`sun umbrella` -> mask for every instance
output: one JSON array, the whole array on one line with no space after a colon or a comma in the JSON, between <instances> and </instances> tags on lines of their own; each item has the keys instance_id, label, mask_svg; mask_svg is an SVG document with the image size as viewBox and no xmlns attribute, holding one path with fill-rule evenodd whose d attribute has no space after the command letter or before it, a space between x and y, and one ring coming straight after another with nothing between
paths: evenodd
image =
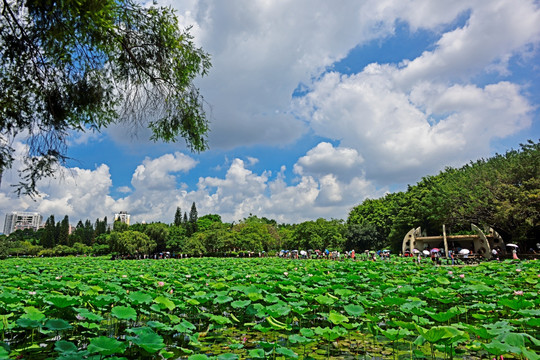
<instances>
[{"instance_id":1,"label":"sun umbrella","mask_svg":"<svg viewBox=\"0 0 540 360\"><path fill-rule=\"evenodd\" d=\"M437 248L435 248L431 249L432 254L433 252L437 252L441 251Z\"/></svg>"},{"instance_id":2,"label":"sun umbrella","mask_svg":"<svg viewBox=\"0 0 540 360\"><path fill-rule=\"evenodd\" d=\"M520 247L518 245L514 244L506 244L507 247L516 247L514 248Z\"/></svg>"},{"instance_id":3,"label":"sun umbrella","mask_svg":"<svg viewBox=\"0 0 540 360\"><path fill-rule=\"evenodd\" d=\"M470 250L466 249L462 249L458 252L461 254L469 254L470 252Z\"/></svg>"},{"instance_id":4,"label":"sun umbrella","mask_svg":"<svg viewBox=\"0 0 540 360\"><path fill-rule=\"evenodd\" d=\"M416 254L421 252L417 249L415 248L411 251Z\"/></svg>"},{"instance_id":5,"label":"sun umbrella","mask_svg":"<svg viewBox=\"0 0 540 360\"><path fill-rule=\"evenodd\" d=\"M423 250L422 254L423 253L424 255L428 255L431 253L427 250Z\"/></svg>"}]
</instances>

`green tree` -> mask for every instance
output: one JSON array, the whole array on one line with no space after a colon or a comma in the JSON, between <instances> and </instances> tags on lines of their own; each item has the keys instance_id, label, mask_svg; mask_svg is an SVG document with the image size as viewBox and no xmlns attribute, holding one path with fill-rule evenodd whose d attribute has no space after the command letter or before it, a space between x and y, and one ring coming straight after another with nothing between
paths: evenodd
<instances>
[{"instance_id":1,"label":"green tree","mask_svg":"<svg viewBox=\"0 0 540 360\"><path fill-rule=\"evenodd\" d=\"M296 250L304 249L323 250L327 248L339 250L343 249L345 242L345 226L342 220L333 219L329 220L320 218L315 221L309 221L301 223L294 227L294 236L291 244Z\"/></svg>"},{"instance_id":2,"label":"green tree","mask_svg":"<svg viewBox=\"0 0 540 360\"><path fill-rule=\"evenodd\" d=\"M118 220L115 220L113 224L113 231L117 232L121 232L126 231L131 227L127 224ZM139 231L137 230L131 229L133 230L131 231ZM135 223L134 225L136 225Z\"/></svg>"},{"instance_id":3,"label":"green tree","mask_svg":"<svg viewBox=\"0 0 540 360\"><path fill-rule=\"evenodd\" d=\"M186 229L187 229L187 235L190 236L195 233L196 233L198 229L197 226L198 215L197 210L195 203L196 202L193 202L191 208L189 216L189 218Z\"/></svg>"},{"instance_id":4,"label":"green tree","mask_svg":"<svg viewBox=\"0 0 540 360\"><path fill-rule=\"evenodd\" d=\"M177 206L174 218L174 225L177 226L181 226L182 224L182 215L181 208Z\"/></svg>"},{"instance_id":5,"label":"green tree","mask_svg":"<svg viewBox=\"0 0 540 360\"><path fill-rule=\"evenodd\" d=\"M42 232L40 240L40 244L45 248L53 248L56 244L57 239L56 236L56 226L55 222L54 215L50 215L48 219L47 219L44 227L44 231Z\"/></svg>"},{"instance_id":6,"label":"green tree","mask_svg":"<svg viewBox=\"0 0 540 360\"><path fill-rule=\"evenodd\" d=\"M67 214L59 224L58 238L58 242L56 242L60 245L69 246L73 245L70 242L69 237L69 233L70 229L69 220Z\"/></svg>"},{"instance_id":7,"label":"green tree","mask_svg":"<svg viewBox=\"0 0 540 360\"><path fill-rule=\"evenodd\" d=\"M95 232L92 224L90 220L86 219L84 226L84 232L83 243L88 246L92 246L94 242L95 236Z\"/></svg>"},{"instance_id":8,"label":"green tree","mask_svg":"<svg viewBox=\"0 0 540 360\"><path fill-rule=\"evenodd\" d=\"M166 241L166 247L170 252L180 253L184 251L185 245L187 238L186 233L186 229L181 226L172 226L169 228L168 235Z\"/></svg>"},{"instance_id":9,"label":"green tree","mask_svg":"<svg viewBox=\"0 0 540 360\"><path fill-rule=\"evenodd\" d=\"M174 141L181 136L192 150L201 151L207 148L206 136L208 128L203 99L193 82L197 76L206 74L210 67L209 55L194 45L188 29L180 30L175 12L170 8L143 5L133 0L69 1L60 2L13 0L3 2L0 20L0 55L2 59L0 75L0 174L12 165L14 152L13 139L20 134L28 134L29 149L25 159L26 167L17 188L18 193L36 194L36 181L47 176L54 176L57 164L66 161L66 139L70 132L100 129L114 122L123 121L135 126L142 124L148 118L153 140Z\"/></svg>"},{"instance_id":10,"label":"green tree","mask_svg":"<svg viewBox=\"0 0 540 360\"><path fill-rule=\"evenodd\" d=\"M106 218L105 216L103 220L97 219L96 220L94 230L95 228L95 235L96 237L107 232L107 216Z\"/></svg>"},{"instance_id":11,"label":"green tree","mask_svg":"<svg viewBox=\"0 0 540 360\"><path fill-rule=\"evenodd\" d=\"M208 214L203 216L197 220L197 227L198 231L204 231L208 229L215 223L221 224L222 223L221 216L216 214Z\"/></svg>"},{"instance_id":12,"label":"green tree","mask_svg":"<svg viewBox=\"0 0 540 360\"><path fill-rule=\"evenodd\" d=\"M151 223L146 226L144 232L150 239L156 243L155 252L162 252L166 250L166 242L169 235L169 228L166 224L160 223Z\"/></svg>"},{"instance_id":13,"label":"green tree","mask_svg":"<svg viewBox=\"0 0 540 360\"><path fill-rule=\"evenodd\" d=\"M123 232L112 232L109 237L111 250L120 254L129 255L140 255L149 254L154 251L157 244L146 235L137 231L128 230Z\"/></svg>"}]
</instances>

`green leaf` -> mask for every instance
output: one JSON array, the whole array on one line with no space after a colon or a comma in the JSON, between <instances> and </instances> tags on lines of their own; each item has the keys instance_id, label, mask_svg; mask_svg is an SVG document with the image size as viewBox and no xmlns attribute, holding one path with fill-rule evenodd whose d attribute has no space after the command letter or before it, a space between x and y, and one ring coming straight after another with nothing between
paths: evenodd
<instances>
[{"instance_id":1,"label":"green leaf","mask_svg":"<svg viewBox=\"0 0 540 360\"><path fill-rule=\"evenodd\" d=\"M152 301L152 297L147 293L141 291L137 291L129 294L128 298L135 304L137 305L142 304L150 304Z\"/></svg>"},{"instance_id":2,"label":"green leaf","mask_svg":"<svg viewBox=\"0 0 540 360\"><path fill-rule=\"evenodd\" d=\"M265 352L264 350L259 348L260 349L255 349L249 350L249 357L251 357L257 359L264 359L265 357Z\"/></svg>"},{"instance_id":3,"label":"green leaf","mask_svg":"<svg viewBox=\"0 0 540 360\"><path fill-rule=\"evenodd\" d=\"M300 335L296 334L289 335L289 339L288 337L289 342L293 343L293 344L297 343L304 344L311 342L312 340Z\"/></svg>"},{"instance_id":4,"label":"green leaf","mask_svg":"<svg viewBox=\"0 0 540 360\"><path fill-rule=\"evenodd\" d=\"M161 350L165 347L162 337L154 332L151 328L147 327L137 328L129 329L129 331L135 333L136 335L135 337L127 336L126 339L136 345L142 348L150 353L154 353Z\"/></svg>"},{"instance_id":5,"label":"green leaf","mask_svg":"<svg viewBox=\"0 0 540 360\"><path fill-rule=\"evenodd\" d=\"M56 331L66 330L72 328L72 326L66 321L62 319L49 319L45 324L45 328L47 328L51 330Z\"/></svg>"},{"instance_id":6,"label":"green leaf","mask_svg":"<svg viewBox=\"0 0 540 360\"><path fill-rule=\"evenodd\" d=\"M319 304L324 305L333 305L335 302L336 301L332 298L328 296L322 295L318 295L315 299Z\"/></svg>"},{"instance_id":7,"label":"green leaf","mask_svg":"<svg viewBox=\"0 0 540 360\"><path fill-rule=\"evenodd\" d=\"M344 306L344 310L350 315L356 317L357 317L363 314L364 313L364 309L362 306L353 304L349 304L349 305Z\"/></svg>"},{"instance_id":8,"label":"green leaf","mask_svg":"<svg viewBox=\"0 0 540 360\"><path fill-rule=\"evenodd\" d=\"M220 355L217 357L217 360L235 360L239 359L239 356L237 354L229 353L225 353Z\"/></svg>"},{"instance_id":9,"label":"green leaf","mask_svg":"<svg viewBox=\"0 0 540 360\"><path fill-rule=\"evenodd\" d=\"M516 353L520 351L520 349L514 346L512 346L508 344L503 343L497 340L495 340L488 344L486 344L482 343L482 346L485 350L494 355L497 356L503 355L509 353Z\"/></svg>"},{"instance_id":10,"label":"green leaf","mask_svg":"<svg viewBox=\"0 0 540 360\"><path fill-rule=\"evenodd\" d=\"M339 325L345 322L349 322L349 318L337 312L333 311L331 311L328 317L328 320L332 322L333 324L338 325Z\"/></svg>"},{"instance_id":11,"label":"green leaf","mask_svg":"<svg viewBox=\"0 0 540 360\"><path fill-rule=\"evenodd\" d=\"M236 309L240 308L244 308L250 305L251 304L251 300L246 300L240 301L242 300L236 300L238 301L233 301L231 304L232 307Z\"/></svg>"},{"instance_id":12,"label":"green leaf","mask_svg":"<svg viewBox=\"0 0 540 360\"><path fill-rule=\"evenodd\" d=\"M119 319L124 320L131 320L135 321L137 318L137 313L134 308L123 306L114 306L111 311L111 315Z\"/></svg>"},{"instance_id":13,"label":"green leaf","mask_svg":"<svg viewBox=\"0 0 540 360\"><path fill-rule=\"evenodd\" d=\"M217 296L214 300L214 303L217 304L223 304L229 302L230 302L234 299L233 298L225 295L219 295L221 296Z\"/></svg>"},{"instance_id":14,"label":"green leaf","mask_svg":"<svg viewBox=\"0 0 540 360\"><path fill-rule=\"evenodd\" d=\"M25 314L22 315L21 318L37 321L39 322L45 318L45 314L39 310L32 306L28 306L30 307L24 307Z\"/></svg>"},{"instance_id":15,"label":"green leaf","mask_svg":"<svg viewBox=\"0 0 540 360\"><path fill-rule=\"evenodd\" d=\"M170 299L163 296L159 296L152 300L162 308L166 308L171 311L175 309L177 307L176 306L173 301L170 300Z\"/></svg>"},{"instance_id":16,"label":"green leaf","mask_svg":"<svg viewBox=\"0 0 540 360\"><path fill-rule=\"evenodd\" d=\"M103 319L103 317L99 315L92 312L85 308L73 308L73 310L79 314L81 316L91 321L102 321Z\"/></svg>"},{"instance_id":17,"label":"green leaf","mask_svg":"<svg viewBox=\"0 0 540 360\"><path fill-rule=\"evenodd\" d=\"M125 343L119 341L115 339L110 338L103 336L98 337L90 339L90 343L86 349L91 353L98 353L102 355L111 355L117 353L122 353L126 347Z\"/></svg>"},{"instance_id":18,"label":"green leaf","mask_svg":"<svg viewBox=\"0 0 540 360\"><path fill-rule=\"evenodd\" d=\"M296 359L298 358L298 356L295 352L290 349L283 347L278 347L275 351L277 352L275 353L285 356L285 358L289 358Z\"/></svg>"},{"instance_id":19,"label":"green leaf","mask_svg":"<svg viewBox=\"0 0 540 360\"><path fill-rule=\"evenodd\" d=\"M188 358L188 360L207 360L209 359L207 355L203 354L197 354L193 355L190 355Z\"/></svg>"},{"instance_id":20,"label":"green leaf","mask_svg":"<svg viewBox=\"0 0 540 360\"><path fill-rule=\"evenodd\" d=\"M27 319L25 318L21 318L15 321L16 324L24 328L36 328L40 326L41 324L39 321Z\"/></svg>"},{"instance_id":21,"label":"green leaf","mask_svg":"<svg viewBox=\"0 0 540 360\"><path fill-rule=\"evenodd\" d=\"M62 354L74 353L78 351L78 349L76 345L70 342L63 340L58 340L60 341L56 341L55 345L54 350Z\"/></svg>"}]
</instances>

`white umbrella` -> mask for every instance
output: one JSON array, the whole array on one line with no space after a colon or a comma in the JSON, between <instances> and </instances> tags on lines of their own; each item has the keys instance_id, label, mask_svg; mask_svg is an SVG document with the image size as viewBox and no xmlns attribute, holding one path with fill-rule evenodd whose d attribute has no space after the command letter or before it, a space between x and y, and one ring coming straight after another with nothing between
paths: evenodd
<instances>
[{"instance_id":1,"label":"white umbrella","mask_svg":"<svg viewBox=\"0 0 540 360\"><path fill-rule=\"evenodd\" d=\"M307 252L305 250L301 250L300 253L302 255L307 255Z\"/></svg>"},{"instance_id":2,"label":"white umbrella","mask_svg":"<svg viewBox=\"0 0 540 360\"><path fill-rule=\"evenodd\" d=\"M506 246L511 247L513 247L518 248L519 246L515 244L506 244Z\"/></svg>"},{"instance_id":3,"label":"white umbrella","mask_svg":"<svg viewBox=\"0 0 540 360\"><path fill-rule=\"evenodd\" d=\"M470 250L466 249L462 249L458 252L461 254L469 254L470 252Z\"/></svg>"},{"instance_id":4,"label":"white umbrella","mask_svg":"<svg viewBox=\"0 0 540 360\"><path fill-rule=\"evenodd\" d=\"M424 255L428 255L431 253L427 250L423 250L422 254L423 253Z\"/></svg>"},{"instance_id":5,"label":"white umbrella","mask_svg":"<svg viewBox=\"0 0 540 360\"><path fill-rule=\"evenodd\" d=\"M416 254L421 252L417 249L415 248L411 251Z\"/></svg>"}]
</instances>

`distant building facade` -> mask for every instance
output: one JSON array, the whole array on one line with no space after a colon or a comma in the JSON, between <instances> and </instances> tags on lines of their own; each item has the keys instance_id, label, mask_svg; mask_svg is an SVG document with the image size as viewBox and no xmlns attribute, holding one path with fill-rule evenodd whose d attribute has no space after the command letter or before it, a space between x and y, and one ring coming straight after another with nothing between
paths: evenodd
<instances>
[{"instance_id":1,"label":"distant building facade","mask_svg":"<svg viewBox=\"0 0 540 360\"><path fill-rule=\"evenodd\" d=\"M125 211L120 211L119 213L115 214L114 219L114 221L119 221L128 225L130 224L130 214L129 214Z\"/></svg>"},{"instance_id":2,"label":"distant building facade","mask_svg":"<svg viewBox=\"0 0 540 360\"><path fill-rule=\"evenodd\" d=\"M40 213L34 212L20 212L14 211L6 215L3 232L6 236L17 230L32 229L36 231L40 228L43 219Z\"/></svg>"}]
</instances>

